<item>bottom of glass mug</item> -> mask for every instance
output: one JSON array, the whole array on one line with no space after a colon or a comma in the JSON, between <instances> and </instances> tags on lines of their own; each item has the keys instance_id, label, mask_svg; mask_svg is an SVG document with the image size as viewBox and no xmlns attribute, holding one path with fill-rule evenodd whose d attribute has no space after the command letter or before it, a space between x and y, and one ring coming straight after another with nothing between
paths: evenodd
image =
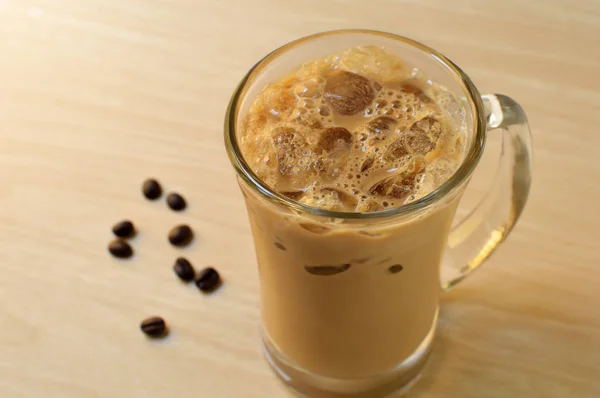
<instances>
[{"instance_id":1,"label":"bottom of glass mug","mask_svg":"<svg viewBox=\"0 0 600 398\"><path fill-rule=\"evenodd\" d=\"M263 331L263 350L267 360L281 381L293 392L300 397L313 398L386 398L399 397L408 391L418 379L426 363L432 348L437 322L437 312L430 330L417 349L405 360L398 364L388 371L368 378L354 379L342 379L319 376L304 369L281 353Z\"/></svg>"}]
</instances>

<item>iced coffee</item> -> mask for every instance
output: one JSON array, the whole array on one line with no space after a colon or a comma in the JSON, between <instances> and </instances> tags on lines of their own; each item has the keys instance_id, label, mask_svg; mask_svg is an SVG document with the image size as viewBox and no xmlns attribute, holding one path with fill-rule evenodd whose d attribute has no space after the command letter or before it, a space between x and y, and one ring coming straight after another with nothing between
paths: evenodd
<instances>
[{"instance_id":1,"label":"iced coffee","mask_svg":"<svg viewBox=\"0 0 600 398\"><path fill-rule=\"evenodd\" d=\"M243 120L238 138L243 157L256 175L273 190L296 202L315 208L351 213L372 213L407 205L429 194L446 181L460 166L466 150L464 112L453 95L396 55L376 46L361 46L306 62L288 75L265 86L254 100ZM321 376L339 379L362 379L388 371L414 354L434 328L440 291L439 268L457 201L448 200L446 204L402 222L391 219L365 227L358 222L348 223L332 218L320 217L308 218L268 203L258 194L242 184L246 198L259 264L262 314L266 338L291 365Z\"/></svg>"}]
</instances>

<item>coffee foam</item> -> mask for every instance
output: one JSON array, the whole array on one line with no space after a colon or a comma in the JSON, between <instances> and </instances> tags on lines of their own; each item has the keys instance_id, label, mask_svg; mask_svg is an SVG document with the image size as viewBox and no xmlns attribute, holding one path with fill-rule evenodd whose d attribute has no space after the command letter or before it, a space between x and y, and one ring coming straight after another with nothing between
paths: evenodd
<instances>
[{"instance_id":1,"label":"coffee foam","mask_svg":"<svg viewBox=\"0 0 600 398\"><path fill-rule=\"evenodd\" d=\"M426 195L438 187L456 171L464 156L464 111L452 94L415 73L410 73L400 58L382 49L370 46L356 48L306 63L293 74L265 87L257 97L243 123L240 139L243 155L256 174L269 186L292 199L311 206L337 211L366 212L401 206Z\"/></svg>"}]
</instances>

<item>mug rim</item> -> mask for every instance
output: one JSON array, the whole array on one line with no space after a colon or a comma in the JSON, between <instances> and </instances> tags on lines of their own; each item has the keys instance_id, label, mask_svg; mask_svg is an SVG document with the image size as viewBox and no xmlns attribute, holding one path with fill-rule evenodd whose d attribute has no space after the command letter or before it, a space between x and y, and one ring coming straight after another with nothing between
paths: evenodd
<instances>
[{"instance_id":1,"label":"mug rim","mask_svg":"<svg viewBox=\"0 0 600 398\"><path fill-rule=\"evenodd\" d=\"M486 125L484 107L482 102L481 95L469 77L453 62L437 51L419 42L400 35L375 30L359 29L343 29L322 32L302 37L281 46L265 56L252 67L243 78L235 90L230 101L226 112L224 129L226 149L231 162L237 173L250 187L269 200L301 213L308 213L317 216L340 219L373 219L409 215L424 209L428 208L443 199L457 187L461 186L472 174L482 155L485 143ZM277 192L266 184L255 174L242 155L238 142L236 132L238 104L241 96L246 90L253 79L263 68L280 55L298 46L314 39L341 34L361 34L379 36L402 42L434 57L437 62L441 63L460 85L467 98L469 105L475 110L473 116L473 126L474 132L471 146L461 164L454 174L436 189L421 198L404 205L373 212L344 212L324 209L299 203Z\"/></svg>"}]
</instances>

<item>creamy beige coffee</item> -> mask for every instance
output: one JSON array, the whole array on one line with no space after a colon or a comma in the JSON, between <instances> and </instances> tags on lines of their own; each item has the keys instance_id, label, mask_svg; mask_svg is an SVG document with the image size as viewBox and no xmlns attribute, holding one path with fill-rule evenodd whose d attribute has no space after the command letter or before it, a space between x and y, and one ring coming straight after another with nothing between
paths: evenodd
<instances>
[{"instance_id":1,"label":"creamy beige coffee","mask_svg":"<svg viewBox=\"0 0 600 398\"><path fill-rule=\"evenodd\" d=\"M373 212L401 206L425 196L441 185L457 170L463 159L466 145L464 111L453 95L393 54L375 46L363 46L307 62L287 76L266 86L258 95L244 119L238 137L243 157L258 177L274 190L300 203L314 207L344 212ZM411 356L433 330L440 291L439 269L448 233L460 193L455 193L437 207L410 218L364 223L300 215L269 202L242 183L254 236L261 278L262 314L267 339L292 364L317 375L346 379L366 378L388 371Z\"/></svg>"}]
</instances>

